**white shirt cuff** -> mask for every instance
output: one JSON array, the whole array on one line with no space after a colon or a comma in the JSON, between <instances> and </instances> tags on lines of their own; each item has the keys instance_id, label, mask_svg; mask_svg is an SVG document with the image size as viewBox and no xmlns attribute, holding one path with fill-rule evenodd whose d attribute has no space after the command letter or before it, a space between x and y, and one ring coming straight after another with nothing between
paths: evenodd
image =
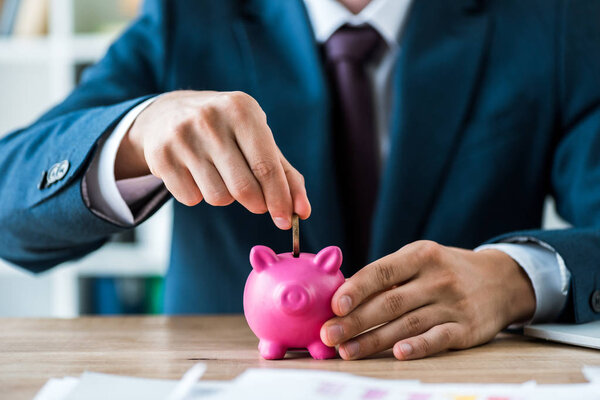
<instances>
[{"instance_id":1,"label":"white shirt cuff","mask_svg":"<svg viewBox=\"0 0 600 400\"><path fill-rule=\"evenodd\" d=\"M474 250L495 249L504 252L520 265L527 274L532 284L536 299L536 308L533 318L525 324L548 322L556 320L566 304L571 276L561 256L549 245L534 238L526 237L515 237L506 240L513 243L504 243L490 244L479 246Z\"/></svg>"},{"instance_id":2,"label":"white shirt cuff","mask_svg":"<svg viewBox=\"0 0 600 400\"><path fill-rule=\"evenodd\" d=\"M109 135L100 139L98 143L98 148L84 177L87 190L87 194L90 208L102 215L123 225L134 225L134 217L129 205L146 196L161 185L162 181L153 175L149 175L116 181L114 173L115 162L120 143L140 113L152 103L158 96L145 101L134 108L125 115Z\"/></svg>"}]
</instances>

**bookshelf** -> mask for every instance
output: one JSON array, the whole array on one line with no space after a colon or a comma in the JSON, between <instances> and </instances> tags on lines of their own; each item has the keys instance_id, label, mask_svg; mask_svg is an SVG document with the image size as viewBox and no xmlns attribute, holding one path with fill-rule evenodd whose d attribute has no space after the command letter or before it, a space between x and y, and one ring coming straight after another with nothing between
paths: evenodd
<instances>
[{"instance_id":1,"label":"bookshelf","mask_svg":"<svg viewBox=\"0 0 600 400\"><path fill-rule=\"evenodd\" d=\"M92 63L102 57L110 44L135 13L136 0L48 0L47 33L43 35L19 36L0 36L0 124L0 136L20 127L26 126L46 110L66 96L76 86L76 71L83 65ZM92 277L152 277L164 275L168 259L171 227L171 210L169 204L136 230L135 243L110 242L98 251L80 260L66 263L42 274L34 275L14 267L0 259L0 316L73 317L79 315L81 294L80 280Z\"/></svg>"}]
</instances>

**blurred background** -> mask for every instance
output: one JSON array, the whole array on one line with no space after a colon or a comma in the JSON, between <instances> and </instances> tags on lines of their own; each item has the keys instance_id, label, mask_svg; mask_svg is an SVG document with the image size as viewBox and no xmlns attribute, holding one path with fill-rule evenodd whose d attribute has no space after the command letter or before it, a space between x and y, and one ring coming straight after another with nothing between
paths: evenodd
<instances>
[{"instance_id":1,"label":"blurred background","mask_svg":"<svg viewBox=\"0 0 600 400\"><path fill-rule=\"evenodd\" d=\"M30 123L47 109L65 97L75 86L84 68L102 57L109 45L135 16L140 0L0 0L0 136ZM171 229L170 205L168 205L142 226L128 234L116 236L99 251L81 260L65 264L46 273L35 276L0 260L0 316L27 316L70 317L83 314L158 313L162 312L162 278L167 266Z\"/></svg>"},{"instance_id":2,"label":"blurred background","mask_svg":"<svg viewBox=\"0 0 600 400\"><path fill-rule=\"evenodd\" d=\"M139 7L140 0L0 0L0 136L30 123L45 110L65 97L76 85L83 69L102 57L111 42L135 16ZM171 234L171 210L168 202L159 212L141 226L128 234L116 236L100 250L80 260L62 265L40 275L32 275L0 260L0 316L70 317L89 314L145 314L162 313L162 279L166 270ZM566 226L555 214L552 200L548 199L545 226L549 228Z\"/></svg>"}]
</instances>

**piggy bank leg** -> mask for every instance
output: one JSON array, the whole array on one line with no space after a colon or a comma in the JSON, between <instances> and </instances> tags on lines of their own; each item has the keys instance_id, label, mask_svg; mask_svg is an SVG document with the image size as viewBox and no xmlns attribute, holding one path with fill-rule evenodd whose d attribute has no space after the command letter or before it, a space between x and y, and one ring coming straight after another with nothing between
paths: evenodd
<instances>
[{"instance_id":1,"label":"piggy bank leg","mask_svg":"<svg viewBox=\"0 0 600 400\"><path fill-rule=\"evenodd\" d=\"M311 344L307 347L310 354L314 359L328 359L336 357L336 352L335 347L329 347L322 343L320 339Z\"/></svg>"},{"instance_id":2,"label":"piggy bank leg","mask_svg":"<svg viewBox=\"0 0 600 400\"><path fill-rule=\"evenodd\" d=\"M261 356L265 359L281 359L285 356L287 349L286 347L278 343L261 339L258 346L259 352Z\"/></svg>"}]
</instances>

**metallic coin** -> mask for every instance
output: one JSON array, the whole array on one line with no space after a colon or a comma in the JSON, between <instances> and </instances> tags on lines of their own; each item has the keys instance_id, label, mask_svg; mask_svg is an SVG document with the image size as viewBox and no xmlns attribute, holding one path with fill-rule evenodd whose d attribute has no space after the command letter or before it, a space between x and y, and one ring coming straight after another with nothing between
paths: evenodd
<instances>
[{"instance_id":1,"label":"metallic coin","mask_svg":"<svg viewBox=\"0 0 600 400\"><path fill-rule=\"evenodd\" d=\"M292 219L292 225L293 247L293 256L297 258L298 257L299 257L300 250L299 225L299 218L297 214L293 214Z\"/></svg>"}]
</instances>

